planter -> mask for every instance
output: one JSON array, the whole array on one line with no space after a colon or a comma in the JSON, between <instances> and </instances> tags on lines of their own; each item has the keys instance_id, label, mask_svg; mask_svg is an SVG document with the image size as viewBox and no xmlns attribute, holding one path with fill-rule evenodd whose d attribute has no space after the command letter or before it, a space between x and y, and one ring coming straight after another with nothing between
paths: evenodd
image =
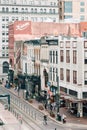
<instances>
[{"instance_id":1,"label":"planter","mask_svg":"<svg viewBox=\"0 0 87 130\"><path fill-rule=\"evenodd\" d=\"M54 118L55 118L55 114L52 112L50 112L50 116Z\"/></svg>"},{"instance_id":2,"label":"planter","mask_svg":"<svg viewBox=\"0 0 87 130\"><path fill-rule=\"evenodd\" d=\"M44 110L44 109L43 105L40 105L38 106L39 110Z\"/></svg>"},{"instance_id":3,"label":"planter","mask_svg":"<svg viewBox=\"0 0 87 130\"><path fill-rule=\"evenodd\" d=\"M33 103L33 100L31 99L29 99L29 103Z\"/></svg>"}]
</instances>

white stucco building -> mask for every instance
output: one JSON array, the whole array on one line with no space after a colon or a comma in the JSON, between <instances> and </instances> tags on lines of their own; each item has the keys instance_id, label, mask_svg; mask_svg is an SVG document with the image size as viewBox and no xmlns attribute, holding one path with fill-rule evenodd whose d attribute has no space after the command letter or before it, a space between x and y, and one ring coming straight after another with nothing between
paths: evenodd
<instances>
[{"instance_id":1,"label":"white stucco building","mask_svg":"<svg viewBox=\"0 0 87 130\"><path fill-rule=\"evenodd\" d=\"M59 51L58 49L59 55L58 69L59 71L59 82L60 88L63 92L67 93L67 94L72 96L71 100L72 102L76 102L78 105L78 109L77 107L79 114L80 112L80 116L83 116L83 109L84 103L83 101L87 99L87 39L76 37L75 39L74 37L60 36L59 39Z\"/></svg>"}]
</instances>

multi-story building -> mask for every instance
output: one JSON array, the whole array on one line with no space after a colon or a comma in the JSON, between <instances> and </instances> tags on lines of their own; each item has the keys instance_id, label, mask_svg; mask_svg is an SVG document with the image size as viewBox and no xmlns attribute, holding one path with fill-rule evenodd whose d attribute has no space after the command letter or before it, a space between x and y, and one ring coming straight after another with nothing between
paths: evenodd
<instances>
[{"instance_id":1,"label":"multi-story building","mask_svg":"<svg viewBox=\"0 0 87 130\"><path fill-rule=\"evenodd\" d=\"M41 22L39 21L43 22L46 21L57 22L58 20L58 9L57 0L51 1L53 0L0 0L0 33L1 31L0 36L0 60L1 60L0 64L0 76L4 77L1 74L6 74L8 70L9 65L8 62L8 55L9 57L8 50L8 41L9 43L8 36L8 26L9 22L13 22L17 20L20 21L20 20L27 21L31 21L36 22L34 21Z\"/></svg>"},{"instance_id":2,"label":"multi-story building","mask_svg":"<svg viewBox=\"0 0 87 130\"><path fill-rule=\"evenodd\" d=\"M28 74L33 74L33 70L31 73L31 71L33 67L37 75L40 74L41 82L41 88L38 90L45 90L51 96L55 97L56 94L60 93L60 95L63 94L62 97L66 100L67 106L67 107L71 108L73 107L75 114L79 113L80 115L80 117L85 116L87 109L86 110L87 106L87 39L79 37L62 36L56 37L52 36L54 37L49 37L41 38L41 40L36 44L33 43L38 40L31 40L24 42L24 45L27 46L27 50L26 51L26 47L23 46L25 53L27 52L25 59L21 59L22 62L20 63L24 66L22 66L23 73L28 71ZM33 61L31 57L35 58L33 59ZM25 65L27 64L28 66Z\"/></svg>"},{"instance_id":3,"label":"multi-story building","mask_svg":"<svg viewBox=\"0 0 87 130\"><path fill-rule=\"evenodd\" d=\"M81 117L86 114L87 108L86 110L87 105L86 101L87 97L87 39L81 38L67 37L61 36L63 37L59 37L59 48L58 52L59 56L58 68L59 72L59 80L60 90L66 93L72 97L66 96L67 97L65 98L72 102L70 103L74 103L75 106L70 106L73 107L79 112Z\"/></svg>"},{"instance_id":4,"label":"multi-story building","mask_svg":"<svg viewBox=\"0 0 87 130\"><path fill-rule=\"evenodd\" d=\"M65 19L70 19L71 22L82 21L87 21L87 12L86 14L87 10L86 5L87 5L87 1L85 0L78 0L80 1L76 0L59 0L59 7L58 5L59 9L59 20L64 22Z\"/></svg>"}]
</instances>

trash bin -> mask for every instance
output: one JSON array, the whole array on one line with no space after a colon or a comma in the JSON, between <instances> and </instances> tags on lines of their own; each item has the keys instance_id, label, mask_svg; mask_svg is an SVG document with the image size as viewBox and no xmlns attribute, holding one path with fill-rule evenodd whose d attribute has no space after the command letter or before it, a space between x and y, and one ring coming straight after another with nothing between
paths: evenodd
<instances>
[{"instance_id":1,"label":"trash bin","mask_svg":"<svg viewBox=\"0 0 87 130\"><path fill-rule=\"evenodd\" d=\"M61 115L57 115L57 120L60 121L61 121Z\"/></svg>"}]
</instances>

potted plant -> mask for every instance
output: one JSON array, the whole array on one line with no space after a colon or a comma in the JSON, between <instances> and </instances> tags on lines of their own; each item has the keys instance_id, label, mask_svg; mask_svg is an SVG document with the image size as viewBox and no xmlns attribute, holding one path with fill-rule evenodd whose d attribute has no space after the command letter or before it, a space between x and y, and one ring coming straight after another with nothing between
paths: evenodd
<instances>
[{"instance_id":1,"label":"potted plant","mask_svg":"<svg viewBox=\"0 0 87 130\"><path fill-rule=\"evenodd\" d=\"M29 99L29 103L33 103L33 100L31 99Z\"/></svg>"},{"instance_id":2,"label":"potted plant","mask_svg":"<svg viewBox=\"0 0 87 130\"><path fill-rule=\"evenodd\" d=\"M51 111L50 114L50 116L54 118L55 117L55 113Z\"/></svg>"},{"instance_id":3,"label":"potted plant","mask_svg":"<svg viewBox=\"0 0 87 130\"><path fill-rule=\"evenodd\" d=\"M43 105L39 105L38 107L40 110L44 110L44 109Z\"/></svg>"}]
</instances>

